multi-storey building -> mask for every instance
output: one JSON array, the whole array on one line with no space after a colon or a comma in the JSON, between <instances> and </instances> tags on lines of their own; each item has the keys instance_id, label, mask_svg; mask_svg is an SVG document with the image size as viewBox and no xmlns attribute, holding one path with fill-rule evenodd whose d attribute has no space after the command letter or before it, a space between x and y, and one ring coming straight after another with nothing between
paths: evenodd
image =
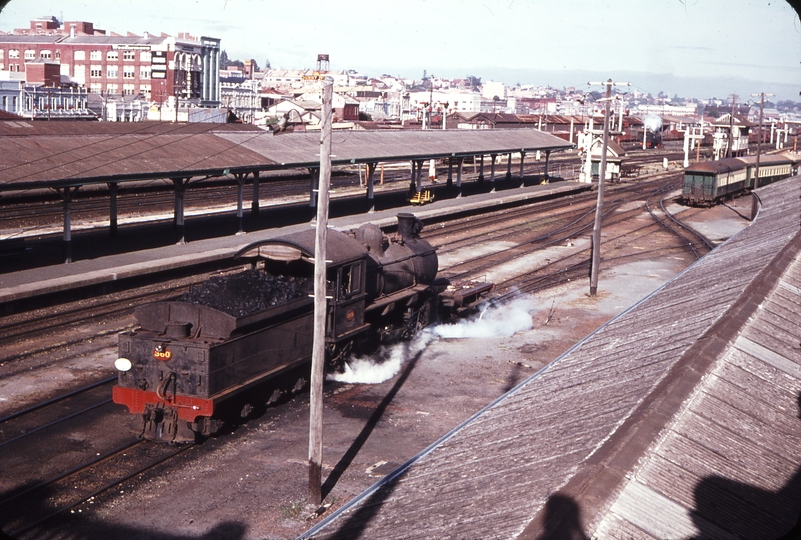
<instances>
[{"instance_id":1,"label":"multi-storey building","mask_svg":"<svg viewBox=\"0 0 801 540\"><path fill-rule=\"evenodd\" d=\"M16 29L13 34L0 35L0 70L25 73L35 60L60 64L60 75L94 93L128 96L140 95L146 99L160 103L177 100L202 106L217 107L220 101L219 66L220 39L206 37L197 38L181 33L177 38L166 34L138 36L130 33L126 36L108 35L87 22L66 22L62 27L54 17L32 20L30 29Z\"/></svg>"}]
</instances>

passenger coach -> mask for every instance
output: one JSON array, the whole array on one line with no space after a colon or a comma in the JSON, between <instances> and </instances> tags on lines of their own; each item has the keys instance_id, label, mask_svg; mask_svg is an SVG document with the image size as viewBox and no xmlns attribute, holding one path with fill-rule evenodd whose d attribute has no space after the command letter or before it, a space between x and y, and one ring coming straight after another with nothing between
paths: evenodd
<instances>
[{"instance_id":1,"label":"passenger coach","mask_svg":"<svg viewBox=\"0 0 801 540\"><path fill-rule=\"evenodd\" d=\"M756 167L756 156L746 156L744 157L730 158L694 164L685 169L683 192L683 200L688 204L711 206L726 198L732 198L748 190L754 189L754 178ZM765 155L760 157L758 188L797 174L797 162L785 155Z\"/></svg>"}]
</instances>

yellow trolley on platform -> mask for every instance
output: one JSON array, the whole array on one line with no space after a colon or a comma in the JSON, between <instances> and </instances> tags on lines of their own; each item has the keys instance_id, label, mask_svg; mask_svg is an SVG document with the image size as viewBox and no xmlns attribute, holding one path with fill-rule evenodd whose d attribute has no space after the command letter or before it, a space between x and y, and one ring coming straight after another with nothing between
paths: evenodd
<instances>
[{"instance_id":1,"label":"yellow trolley on platform","mask_svg":"<svg viewBox=\"0 0 801 540\"><path fill-rule=\"evenodd\" d=\"M434 193L430 190L423 190L414 194L410 200L410 203L414 205L422 205L433 202L434 198Z\"/></svg>"}]
</instances>

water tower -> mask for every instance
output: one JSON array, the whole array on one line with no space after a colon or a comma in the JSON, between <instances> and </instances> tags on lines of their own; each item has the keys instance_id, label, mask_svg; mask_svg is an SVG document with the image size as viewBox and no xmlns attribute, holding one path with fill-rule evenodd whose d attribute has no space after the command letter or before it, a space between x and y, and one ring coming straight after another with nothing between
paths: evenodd
<instances>
[{"instance_id":1,"label":"water tower","mask_svg":"<svg viewBox=\"0 0 801 540\"><path fill-rule=\"evenodd\" d=\"M329 54L318 54L317 58L316 71L320 73L327 72L329 71Z\"/></svg>"}]
</instances>

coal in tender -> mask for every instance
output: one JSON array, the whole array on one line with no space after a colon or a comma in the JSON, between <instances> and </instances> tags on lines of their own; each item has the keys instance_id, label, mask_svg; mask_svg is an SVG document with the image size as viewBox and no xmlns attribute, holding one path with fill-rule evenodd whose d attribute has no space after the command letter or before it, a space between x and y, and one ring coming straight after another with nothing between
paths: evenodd
<instances>
[{"instance_id":1,"label":"coal in tender","mask_svg":"<svg viewBox=\"0 0 801 540\"><path fill-rule=\"evenodd\" d=\"M180 301L207 306L237 317L245 317L286 303L294 299L308 295L311 285L311 279L305 278L278 276L255 270L250 270L238 274L212 277L202 284L194 287L179 298Z\"/></svg>"}]
</instances>

